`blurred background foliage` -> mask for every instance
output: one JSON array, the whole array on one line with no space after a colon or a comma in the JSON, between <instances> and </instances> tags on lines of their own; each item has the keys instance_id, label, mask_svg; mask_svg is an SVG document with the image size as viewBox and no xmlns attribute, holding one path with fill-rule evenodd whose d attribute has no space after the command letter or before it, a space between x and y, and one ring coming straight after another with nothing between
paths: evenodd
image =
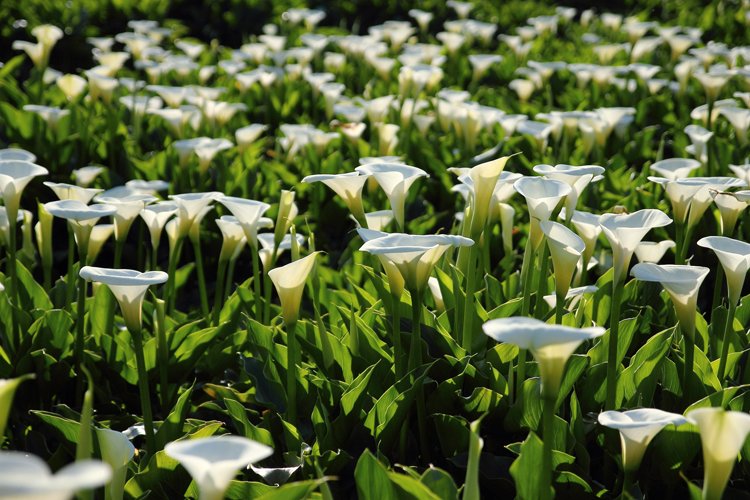
<instances>
[{"instance_id":1,"label":"blurred background foliage","mask_svg":"<svg viewBox=\"0 0 750 500\"><path fill-rule=\"evenodd\" d=\"M328 14L322 25L355 33L364 32L368 27L390 19L407 19L408 10L415 7L433 12L437 23L441 23L451 15L444 0L353 0L329 1L275 0L0 0L0 63L12 57L11 44L14 39L29 39L28 29L39 24L50 23L62 27L67 35L60 43L57 68L63 71L90 66L90 47L84 43L86 37L125 31L128 20L149 18L208 42L214 40L227 46L238 47L251 35L259 33L265 23L278 21L284 11L291 7L321 8ZM548 13L558 4L582 9L592 8L598 11L612 11L643 16L667 24L683 24L701 27L705 32L705 38L739 45L748 42L748 29L739 7L742 0L716 0L709 2L698 0L627 0L619 2L570 0L563 2L548 2L532 0L475 0L474 18L498 23L501 29L521 25L531 16Z\"/></svg>"}]
</instances>

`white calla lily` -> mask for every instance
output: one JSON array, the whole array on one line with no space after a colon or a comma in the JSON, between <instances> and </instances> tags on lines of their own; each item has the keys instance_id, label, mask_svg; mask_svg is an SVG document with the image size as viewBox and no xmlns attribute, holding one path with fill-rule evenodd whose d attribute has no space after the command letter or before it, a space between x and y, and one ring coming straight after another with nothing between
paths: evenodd
<instances>
[{"instance_id":1,"label":"white calla lily","mask_svg":"<svg viewBox=\"0 0 750 500\"><path fill-rule=\"evenodd\" d=\"M376 255L383 255L396 266L401 274L408 289L416 293L420 293L426 288L428 279L439 259L450 246L470 246L474 244L473 240L461 236L451 235L414 235L399 233L393 233L366 241L360 250Z\"/></svg>"},{"instance_id":2,"label":"white calla lily","mask_svg":"<svg viewBox=\"0 0 750 500\"><path fill-rule=\"evenodd\" d=\"M714 407L696 409L687 413L686 417L692 423L697 426L700 434L703 454L704 469L703 500L716 500L721 499L741 448L750 433L750 414L737 411L726 411L721 408Z\"/></svg>"},{"instance_id":3,"label":"white calla lily","mask_svg":"<svg viewBox=\"0 0 750 500\"><path fill-rule=\"evenodd\" d=\"M405 204L409 189L418 178L423 177L430 177L425 171L416 167L397 163L368 163L357 167L356 171L362 174L371 175L378 183L384 191L390 202L394 217L399 227L403 229L405 224Z\"/></svg>"},{"instance_id":4,"label":"white calla lily","mask_svg":"<svg viewBox=\"0 0 750 500\"><path fill-rule=\"evenodd\" d=\"M212 437L184 440L168 443L164 450L167 455L179 461L190 474L198 486L200 494L199 500L221 500L230 482L236 475L239 470L268 457L273 453L273 449L265 445L240 436L214 436Z\"/></svg>"},{"instance_id":5,"label":"white calla lily","mask_svg":"<svg viewBox=\"0 0 750 500\"><path fill-rule=\"evenodd\" d=\"M613 282L616 284L624 281L633 253L643 238L651 229L668 225L673 221L659 209L645 209L626 215L605 214L600 217L600 226L610 244L613 254L613 263L614 271Z\"/></svg>"},{"instance_id":6,"label":"white calla lily","mask_svg":"<svg viewBox=\"0 0 750 500\"><path fill-rule=\"evenodd\" d=\"M643 408L623 412L615 411L606 411L599 414L598 421L603 426L618 430L620 434L622 453L622 465L626 476L637 471L649 444L658 433L665 427L669 425L680 426L688 421L681 415L651 408Z\"/></svg>"},{"instance_id":7,"label":"white calla lily","mask_svg":"<svg viewBox=\"0 0 750 500\"><path fill-rule=\"evenodd\" d=\"M553 399L557 398L565 366L569 358L583 341L593 339L601 336L605 333L605 329L601 327L577 328L559 325L552 325L536 319L524 317L511 317L492 320L485 323L483 329L486 335L499 342L514 344L520 348L529 350L538 362L541 381L541 391L544 398Z\"/></svg>"}]
</instances>

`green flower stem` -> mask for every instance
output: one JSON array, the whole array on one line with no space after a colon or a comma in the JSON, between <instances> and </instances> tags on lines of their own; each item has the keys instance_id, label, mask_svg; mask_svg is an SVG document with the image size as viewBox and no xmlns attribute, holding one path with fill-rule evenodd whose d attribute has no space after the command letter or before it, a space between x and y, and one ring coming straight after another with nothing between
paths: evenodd
<instances>
[{"instance_id":1,"label":"green flower stem","mask_svg":"<svg viewBox=\"0 0 750 500\"><path fill-rule=\"evenodd\" d=\"M544 238L542 245L543 245L542 252L540 259L540 265L537 277L537 291L536 300L534 306L534 317L541 320L544 316L544 310L542 306L544 302L543 298L546 293L547 287L547 278L549 263L549 249Z\"/></svg>"},{"instance_id":2,"label":"green flower stem","mask_svg":"<svg viewBox=\"0 0 750 500\"><path fill-rule=\"evenodd\" d=\"M79 367L83 365L83 356L85 336L85 304L87 285L85 278L78 277L78 284L77 319L76 325L75 350L75 355L76 363ZM87 260L88 240L81 241L79 247L79 260L80 264L79 269L86 265Z\"/></svg>"},{"instance_id":3,"label":"green flower stem","mask_svg":"<svg viewBox=\"0 0 750 500\"><path fill-rule=\"evenodd\" d=\"M198 278L201 307L201 311L204 317L209 317L210 312L209 308L204 269L200 242L197 238L191 240L194 251Z\"/></svg>"},{"instance_id":4,"label":"green flower stem","mask_svg":"<svg viewBox=\"0 0 750 500\"><path fill-rule=\"evenodd\" d=\"M69 223L68 228L68 252L67 267L66 290L66 304L69 310L73 300L74 287L71 285L75 281L74 274L74 266L75 258L74 260L75 248L75 239L73 229Z\"/></svg>"},{"instance_id":5,"label":"green flower stem","mask_svg":"<svg viewBox=\"0 0 750 500\"><path fill-rule=\"evenodd\" d=\"M711 309L712 313L721 304L722 300L721 292L723 287L724 277L724 273L723 266L717 266L713 292L712 299L712 305Z\"/></svg>"},{"instance_id":6,"label":"green flower stem","mask_svg":"<svg viewBox=\"0 0 750 500\"><path fill-rule=\"evenodd\" d=\"M462 341L462 346L468 353L472 353L472 347L474 340L473 323L475 306L474 305L474 294L476 286L477 264L477 251L475 248L476 244L469 247L468 252L468 261L466 269L467 276L466 285L462 327L460 334Z\"/></svg>"},{"instance_id":7,"label":"green flower stem","mask_svg":"<svg viewBox=\"0 0 750 500\"><path fill-rule=\"evenodd\" d=\"M523 294L521 309L521 316L528 317L530 313L531 299L531 289L534 278L535 262L536 253L529 241L526 246L522 268ZM527 353L526 349L519 349L517 367L516 388L515 393L520 394L525 377L525 373ZM509 381L513 380L512 363L511 364L509 376ZM513 389L510 390L511 401L513 401Z\"/></svg>"},{"instance_id":8,"label":"green flower stem","mask_svg":"<svg viewBox=\"0 0 750 500\"><path fill-rule=\"evenodd\" d=\"M606 398L605 403L605 410L615 410L617 374L617 358L619 334L619 325L623 284L617 281L613 281L613 290L610 323L609 348L607 366Z\"/></svg>"},{"instance_id":9,"label":"green flower stem","mask_svg":"<svg viewBox=\"0 0 750 500\"><path fill-rule=\"evenodd\" d=\"M621 498L626 498L636 497L631 492L635 483L635 475L637 471L629 469L625 469L623 472L623 480L622 485Z\"/></svg>"},{"instance_id":10,"label":"green flower stem","mask_svg":"<svg viewBox=\"0 0 750 500\"><path fill-rule=\"evenodd\" d=\"M561 294L556 294L555 317L555 324L562 324L562 320L564 313L564 308L565 296Z\"/></svg>"},{"instance_id":11,"label":"green flower stem","mask_svg":"<svg viewBox=\"0 0 750 500\"><path fill-rule=\"evenodd\" d=\"M409 365L408 370L410 374L412 383L416 383L416 375L415 371L423 362L423 357L421 347L421 318L423 291L414 290L410 291L412 303L412 335L409 354ZM417 417L418 421L418 432L421 451L423 460L429 461L429 451L427 434L426 415L426 407L424 397L423 384L416 388Z\"/></svg>"},{"instance_id":12,"label":"green flower stem","mask_svg":"<svg viewBox=\"0 0 750 500\"><path fill-rule=\"evenodd\" d=\"M683 334L685 350L685 360L683 378L683 386L687 387L688 380L690 376L693 372L694 358L694 352L695 346L694 339L693 335L688 335L688 334L683 327Z\"/></svg>"},{"instance_id":13,"label":"green flower stem","mask_svg":"<svg viewBox=\"0 0 750 500\"><path fill-rule=\"evenodd\" d=\"M676 243L675 252L675 263L679 265L684 264L684 260L681 260L682 252L682 248L684 244L684 230L685 222L675 221L676 228L675 231L675 239Z\"/></svg>"},{"instance_id":14,"label":"green flower stem","mask_svg":"<svg viewBox=\"0 0 750 500\"><path fill-rule=\"evenodd\" d=\"M398 381L405 375L405 369L404 365L405 357L404 357L402 340L400 322L400 307L401 297L391 293L392 315L392 328L394 351L394 358L395 380Z\"/></svg>"},{"instance_id":15,"label":"green flower stem","mask_svg":"<svg viewBox=\"0 0 750 500\"><path fill-rule=\"evenodd\" d=\"M270 279L267 272L264 271L263 274L264 295L263 308L263 324L268 325L270 321L271 297L271 292L273 287Z\"/></svg>"},{"instance_id":16,"label":"green flower stem","mask_svg":"<svg viewBox=\"0 0 750 500\"><path fill-rule=\"evenodd\" d=\"M220 315L222 304L224 300L224 280L227 268L228 260L226 259L219 259L214 294L214 305L212 313L212 324L215 326L219 324Z\"/></svg>"},{"instance_id":17,"label":"green flower stem","mask_svg":"<svg viewBox=\"0 0 750 500\"><path fill-rule=\"evenodd\" d=\"M734 334L733 322L736 311L737 305L733 303L729 307L726 322L725 322L722 340L722 346L719 366L717 376L720 382L723 384L728 354L730 339L730 332Z\"/></svg>"},{"instance_id":18,"label":"green flower stem","mask_svg":"<svg viewBox=\"0 0 750 500\"><path fill-rule=\"evenodd\" d=\"M148 375L146 370L142 334L142 330L130 331L133 339L137 365L139 393L141 402L148 452L153 456L156 452L156 445L153 421L149 389Z\"/></svg>"},{"instance_id":19,"label":"green flower stem","mask_svg":"<svg viewBox=\"0 0 750 500\"><path fill-rule=\"evenodd\" d=\"M251 246L252 254L251 261L252 259L254 298L255 305L254 312L257 320L262 319L261 302L262 295L261 288L260 256L257 248Z\"/></svg>"},{"instance_id":20,"label":"green flower stem","mask_svg":"<svg viewBox=\"0 0 750 500\"><path fill-rule=\"evenodd\" d=\"M547 500L553 498L552 465L554 431L555 401L555 397L543 397L542 426L543 424L543 443L542 466L540 473L541 495L541 500Z\"/></svg>"},{"instance_id":21,"label":"green flower stem","mask_svg":"<svg viewBox=\"0 0 750 500\"><path fill-rule=\"evenodd\" d=\"M228 265L226 276L224 280L225 281L224 286L224 298L231 296L231 288L233 284L233 278L235 269L236 259L230 259Z\"/></svg>"},{"instance_id":22,"label":"green flower stem","mask_svg":"<svg viewBox=\"0 0 750 500\"><path fill-rule=\"evenodd\" d=\"M169 394L168 371L169 357L166 333L166 314L165 301L154 297L155 313L156 311L155 331L157 338L157 346L159 361L159 369L160 383L159 390L161 401L162 410L166 413L169 408Z\"/></svg>"},{"instance_id":23,"label":"green flower stem","mask_svg":"<svg viewBox=\"0 0 750 500\"><path fill-rule=\"evenodd\" d=\"M296 321L286 324L287 336L287 372L286 376L287 402L287 420L295 426L297 422L297 406L296 408L297 386L296 367L299 356L299 348L296 336Z\"/></svg>"},{"instance_id":24,"label":"green flower stem","mask_svg":"<svg viewBox=\"0 0 750 500\"><path fill-rule=\"evenodd\" d=\"M176 269L179 259L183 242L183 238L178 238L170 257L168 267L168 280L164 292L165 294L163 298L167 301L167 314L170 315L173 313L175 305L175 289Z\"/></svg>"},{"instance_id":25,"label":"green flower stem","mask_svg":"<svg viewBox=\"0 0 750 500\"><path fill-rule=\"evenodd\" d=\"M9 214L8 220L9 224L9 237L7 270L10 278L10 291L9 296L12 301L12 315L13 331L11 337L13 338L12 345L17 345L21 339L20 337L21 333L18 314L17 312L20 307L19 298L19 290L17 270L17 234L17 222L14 214Z\"/></svg>"},{"instance_id":26,"label":"green flower stem","mask_svg":"<svg viewBox=\"0 0 750 500\"><path fill-rule=\"evenodd\" d=\"M677 255L676 260L681 265L685 263L690 240L694 229L686 225L683 229L683 235L682 242L681 246L679 250L679 254Z\"/></svg>"}]
</instances>

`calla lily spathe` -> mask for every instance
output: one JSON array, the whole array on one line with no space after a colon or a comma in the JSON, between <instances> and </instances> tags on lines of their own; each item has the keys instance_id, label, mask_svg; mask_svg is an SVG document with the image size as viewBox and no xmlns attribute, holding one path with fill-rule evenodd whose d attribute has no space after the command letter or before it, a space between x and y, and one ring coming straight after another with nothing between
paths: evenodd
<instances>
[{"instance_id":1,"label":"calla lily spathe","mask_svg":"<svg viewBox=\"0 0 750 500\"><path fill-rule=\"evenodd\" d=\"M430 176L423 170L412 166L396 163L368 163L355 168L360 174L372 175L384 191L390 202L394 217L399 227L403 229L405 222L405 202L409 189L418 178Z\"/></svg>"},{"instance_id":2,"label":"calla lily spathe","mask_svg":"<svg viewBox=\"0 0 750 500\"><path fill-rule=\"evenodd\" d=\"M86 460L75 462L62 468L53 474L47 464L41 458L27 453L15 451L1 451L0 456L0 498L9 499L29 498L51 500L67 500L72 498L76 492L96 488L105 484L110 480L112 473L111 468L105 463L95 460Z\"/></svg>"},{"instance_id":3,"label":"calla lily spathe","mask_svg":"<svg viewBox=\"0 0 750 500\"><path fill-rule=\"evenodd\" d=\"M614 272L613 280L615 284L622 282L625 278L633 253L643 238L651 229L668 225L673 221L659 209L645 209L626 215L605 214L600 217L600 225L612 248Z\"/></svg>"},{"instance_id":4,"label":"calla lily spathe","mask_svg":"<svg viewBox=\"0 0 750 500\"><path fill-rule=\"evenodd\" d=\"M21 196L23 191L30 181L35 177L49 174L47 169L28 161L14 160L0 160L0 190L7 211L10 219L14 219L17 215L19 209Z\"/></svg>"},{"instance_id":5,"label":"calla lily spathe","mask_svg":"<svg viewBox=\"0 0 750 500\"><path fill-rule=\"evenodd\" d=\"M179 461L190 474L198 486L200 494L199 500L221 500L230 482L240 469L264 459L273 454L273 449L265 445L240 436L215 436L203 438L184 440L168 443L164 450L167 455Z\"/></svg>"},{"instance_id":6,"label":"calla lily spathe","mask_svg":"<svg viewBox=\"0 0 750 500\"><path fill-rule=\"evenodd\" d=\"M522 349L528 349L537 361L539 365L542 395L545 398L557 398L565 366L569 358L583 341L593 339L601 336L605 333L605 329L601 327L577 328L559 325L552 325L536 319L524 317L511 317L492 320L485 323L483 329L486 335L499 342L514 344Z\"/></svg>"},{"instance_id":7,"label":"calla lily spathe","mask_svg":"<svg viewBox=\"0 0 750 500\"><path fill-rule=\"evenodd\" d=\"M603 426L618 430L620 434L622 453L622 465L627 474L637 471L649 444L662 429L668 425L680 426L688 421L681 415L651 408L642 408L623 412L615 411L607 411L599 414L598 421Z\"/></svg>"},{"instance_id":8,"label":"calla lily spathe","mask_svg":"<svg viewBox=\"0 0 750 500\"><path fill-rule=\"evenodd\" d=\"M126 325L131 332L141 332L142 304L149 286L166 282L168 277L167 273L159 271L153 271L142 273L136 270L124 269L114 269L86 266L80 270L80 276L86 280L106 284L112 292L120 305Z\"/></svg>"},{"instance_id":9,"label":"calla lily spathe","mask_svg":"<svg viewBox=\"0 0 750 500\"><path fill-rule=\"evenodd\" d=\"M738 455L750 431L750 414L737 411L726 411L721 408L713 407L696 409L687 413L687 419L692 423L697 426L700 433L703 455L704 469L703 500L720 500L725 489Z\"/></svg>"},{"instance_id":10,"label":"calla lily spathe","mask_svg":"<svg viewBox=\"0 0 750 500\"><path fill-rule=\"evenodd\" d=\"M697 243L699 246L713 250L720 262L724 271L727 280L728 296L730 303L735 304L739 303L747 272L750 270L750 244L746 242L722 236L711 236L700 239Z\"/></svg>"},{"instance_id":11,"label":"calla lily spathe","mask_svg":"<svg viewBox=\"0 0 750 500\"><path fill-rule=\"evenodd\" d=\"M302 296L308 275L312 270L315 263L315 258L321 252L314 252L303 258L281 267L275 268L268 272L268 276L273 282L279 296L281 303L284 322L288 325L295 324L298 318L300 305Z\"/></svg>"},{"instance_id":12,"label":"calla lily spathe","mask_svg":"<svg viewBox=\"0 0 750 500\"><path fill-rule=\"evenodd\" d=\"M524 177L514 182L514 189L526 199L530 217L530 229L529 238L535 252L541 243L543 234L539 225L541 221L548 220L562 199L570 194L573 189L567 184L557 180L534 177Z\"/></svg>"},{"instance_id":13,"label":"calla lily spathe","mask_svg":"<svg viewBox=\"0 0 750 500\"><path fill-rule=\"evenodd\" d=\"M564 300L570 287L572 279L585 248L585 242L571 230L561 224L547 220L539 222L541 229L546 237L553 263L555 278L555 288L558 302Z\"/></svg>"},{"instance_id":14,"label":"calla lily spathe","mask_svg":"<svg viewBox=\"0 0 750 500\"><path fill-rule=\"evenodd\" d=\"M635 265L631 271L632 276L638 280L656 282L660 283L668 293L674 305L676 314L685 334L692 338L695 327L695 316L697 309L697 301L699 288L709 272L709 268L698 266L676 265L661 265L650 263L640 263Z\"/></svg>"},{"instance_id":15,"label":"calla lily spathe","mask_svg":"<svg viewBox=\"0 0 750 500\"><path fill-rule=\"evenodd\" d=\"M474 244L473 240L461 236L451 235L414 235L399 233L393 233L378 238L370 239L359 250L376 255L383 255L396 266L401 274L407 287L411 291L420 293L426 288L428 279L435 265L446 250L452 246L470 246Z\"/></svg>"}]
</instances>

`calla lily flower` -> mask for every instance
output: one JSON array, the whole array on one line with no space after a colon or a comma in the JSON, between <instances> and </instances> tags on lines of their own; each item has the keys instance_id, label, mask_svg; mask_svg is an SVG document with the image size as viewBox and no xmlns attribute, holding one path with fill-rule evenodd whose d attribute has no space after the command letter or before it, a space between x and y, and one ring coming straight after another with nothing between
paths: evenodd
<instances>
[{"instance_id":1,"label":"calla lily flower","mask_svg":"<svg viewBox=\"0 0 750 500\"><path fill-rule=\"evenodd\" d=\"M92 229L101 217L114 215L116 211L116 207L110 205L104 204L87 205L77 200L59 200L61 201L50 202L44 205L47 212L56 217L66 219L69 223L73 230L79 250L82 249L88 249L89 242Z\"/></svg>"},{"instance_id":2,"label":"calla lily flower","mask_svg":"<svg viewBox=\"0 0 750 500\"><path fill-rule=\"evenodd\" d=\"M569 185L560 181L535 177L524 177L514 182L514 187L518 193L522 195L526 200L530 215L530 228L529 239L535 252L537 250L542 241L543 235L539 223L549 219L553 212L563 198L571 193L572 189Z\"/></svg>"},{"instance_id":3,"label":"calla lily flower","mask_svg":"<svg viewBox=\"0 0 750 500\"><path fill-rule=\"evenodd\" d=\"M709 272L709 268L698 266L676 265L661 265L650 263L640 263L635 265L631 271L631 275L635 278L642 281L659 282L669 294L674 305L677 316L684 333L692 339L694 334L695 326L695 314L697 310L697 300L699 288Z\"/></svg>"},{"instance_id":4,"label":"calla lily flower","mask_svg":"<svg viewBox=\"0 0 750 500\"><path fill-rule=\"evenodd\" d=\"M375 254L384 269L388 282L391 295L399 300L405 287L405 280L398 267L384 254ZM390 235L380 230L362 228L358 228L357 232L361 239L366 243L372 240Z\"/></svg>"},{"instance_id":5,"label":"calla lily flower","mask_svg":"<svg viewBox=\"0 0 750 500\"><path fill-rule=\"evenodd\" d=\"M541 229L547 238L546 240L549 247L553 263L555 278L555 288L558 301L562 301L566 296L569 289L575 271L585 249L585 244L583 240L572 231L563 225L558 223L547 220L539 222Z\"/></svg>"},{"instance_id":6,"label":"calla lily flower","mask_svg":"<svg viewBox=\"0 0 750 500\"><path fill-rule=\"evenodd\" d=\"M264 459L273 454L273 449L265 445L240 436L216 436L204 438L176 441L167 444L164 450L167 455L179 461L190 474L198 486L200 494L199 500L221 500L230 482L240 469Z\"/></svg>"},{"instance_id":7,"label":"calla lily flower","mask_svg":"<svg viewBox=\"0 0 750 500\"><path fill-rule=\"evenodd\" d=\"M160 242L162 232L168 220L176 213L178 208L176 203L170 201L166 201L144 207L139 214L146 224L149 230L153 252L156 253Z\"/></svg>"},{"instance_id":8,"label":"calla lily flower","mask_svg":"<svg viewBox=\"0 0 750 500\"><path fill-rule=\"evenodd\" d=\"M258 244L257 235L262 223L263 215L270 207L268 204L253 200L249 200L242 198L223 196L217 200L223 205L233 214L241 225L245 233L247 240L253 248L258 249Z\"/></svg>"},{"instance_id":9,"label":"calla lily flower","mask_svg":"<svg viewBox=\"0 0 750 500\"><path fill-rule=\"evenodd\" d=\"M147 194L135 194L123 197L111 197L99 196L95 199L98 202L116 207L116 211L114 215L115 227L115 238L119 243L125 240L133 223L145 208L147 204L157 200L155 197Z\"/></svg>"},{"instance_id":10,"label":"calla lily flower","mask_svg":"<svg viewBox=\"0 0 750 500\"><path fill-rule=\"evenodd\" d=\"M22 149L16 148L8 148L4 149L0 149L0 161L7 161L11 160L18 161L22 161L34 163L36 160L36 156L32 153L28 151Z\"/></svg>"},{"instance_id":11,"label":"calla lily flower","mask_svg":"<svg viewBox=\"0 0 750 500\"><path fill-rule=\"evenodd\" d=\"M206 207L224 195L218 192L204 192L202 193L193 193L170 195L169 198L177 204L177 219L179 222L178 233L181 238L186 236L196 219Z\"/></svg>"},{"instance_id":12,"label":"calla lily flower","mask_svg":"<svg viewBox=\"0 0 750 500\"><path fill-rule=\"evenodd\" d=\"M394 233L367 241L359 250L376 255L383 255L394 264L401 274L409 290L420 294L426 287L428 279L434 267L445 251L452 246L470 246L474 244L473 240L461 236L451 235L413 235L398 233Z\"/></svg>"},{"instance_id":13,"label":"calla lily flower","mask_svg":"<svg viewBox=\"0 0 750 500\"><path fill-rule=\"evenodd\" d=\"M20 199L23 191L30 181L35 177L49 174L47 169L28 161L14 160L0 160L0 190L6 209L8 213L9 219L14 220L17 215L20 204Z\"/></svg>"},{"instance_id":14,"label":"calla lily flower","mask_svg":"<svg viewBox=\"0 0 750 500\"><path fill-rule=\"evenodd\" d=\"M734 193L719 191L711 189L710 194L720 213L721 223L721 234L724 236L729 236L733 234L738 220L744 210L749 206L747 200L742 200Z\"/></svg>"},{"instance_id":15,"label":"calla lily flower","mask_svg":"<svg viewBox=\"0 0 750 500\"><path fill-rule=\"evenodd\" d=\"M112 479L106 487L108 500L122 500L124 492L124 488L127 476L128 465L135 454L135 448L128 438L123 433L114 430L97 428L95 434L101 451L102 459L112 468Z\"/></svg>"},{"instance_id":16,"label":"calla lily flower","mask_svg":"<svg viewBox=\"0 0 750 500\"><path fill-rule=\"evenodd\" d=\"M362 191L365 183L370 176L368 175L361 175L359 171L341 174L326 174L310 175L301 180L307 183L322 182L339 195L345 203L356 220L361 224L365 223L364 209L362 203Z\"/></svg>"},{"instance_id":17,"label":"calla lily flower","mask_svg":"<svg viewBox=\"0 0 750 500\"><path fill-rule=\"evenodd\" d=\"M94 197L103 191L102 189L86 188L64 183L43 182L43 184L51 189L57 196L61 200L77 200L87 205Z\"/></svg>"},{"instance_id":18,"label":"calla lily flower","mask_svg":"<svg viewBox=\"0 0 750 500\"><path fill-rule=\"evenodd\" d=\"M663 257L668 249L673 248L676 246L674 241L666 239L659 242L655 242L643 241L639 243L635 250L635 254L639 262L658 263Z\"/></svg>"},{"instance_id":19,"label":"calla lily flower","mask_svg":"<svg viewBox=\"0 0 750 500\"><path fill-rule=\"evenodd\" d=\"M670 158L653 163L649 168L661 176L671 181L686 178L696 169L700 168L701 164L699 161L688 158Z\"/></svg>"},{"instance_id":20,"label":"calla lily flower","mask_svg":"<svg viewBox=\"0 0 750 500\"><path fill-rule=\"evenodd\" d=\"M570 288L565 296L565 300L570 301L569 305L571 309L579 302L584 295L595 293L599 287L592 285L585 286ZM551 309L555 309L557 302L557 294L550 294L542 297Z\"/></svg>"},{"instance_id":21,"label":"calla lily flower","mask_svg":"<svg viewBox=\"0 0 750 500\"><path fill-rule=\"evenodd\" d=\"M72 74L67 74L60 77L55 81L57 85L63 93L68 101L73 101L85 90L87 83L85 79L78 75Z\"/></svg>"},{"instance_id":22,"label":"calla lily flower","mask_svg":"<svg viewBox=\"0 0 750 500\"><path fill-rule=\"evenodd\" d=\"M268 275L274 284L280 299L282 308L282 313L285 324L290 325L296 324L298 318L300 305L307 278L315 263L315 258L319 252L314 252L303 258L281 267L269 271Z\"/></svg>"},{"instance_id":23,"label":"calla lily flower","mask_svg":"<svg viewBox=\"0 0 750 500\"><path fill-rule=\"evenodd\" d=\"M686 416L689 421L698 427L700 433L703 453L704 471L703 500L720 500L725 489L738 455L750 431L750 414L736 411L726 411L721 408L713 407L711 408L701 408L690 411Z\"/></svg>"},{"instance_id":24,"label":"calla lily flower","mask_svg":"<svg viewBox=\"0 0 750 500\"><path fill-rule=\"evenodd\" d=\"M413 183L420 177L430 177L424 170L411 166L395 163L369 163L356 167L356 171L368 175L372 175L384 191L390 202L396 222L400 228L404 228L405 222L405 203L408 192Z\"/></svg>"},{"instance_id":25,"label":"calla lily flower","mask_svg":"<svg viewBox=\"0 0 750 500\"><path fill-rule=\"evenodd\" d=\"M76 492L96 488L103 485L109 481L112 475L111 469L107 464L97 460L86 460L75 462L62 468L53 475L48 465L40 458L34 455L16 451L1 451L0 456L0 498L14 499L27 498L58 500L67 500L72 498Z\"/></svg>"},{"instance_id":26,"label":"calla lily flower","mask_svg":"<svg viewBox=\"0 0 750 500\"><path fill-rule=\"evenodd\" d=\"M697 243L699 246L713 250L720 262L726 276L728 292L728 298L731 304L738 304L739 302L747 273L750 268L750 244L745 242L722 236L711 236L700 239Z\"/></svg>"},{"instance_id":27,"label":"calla lily flower","mask_svg":"<svg viewBox=\"0 0 750 500\"><path fill-rule=\"evenodd\" d=\"M563 182L567 184L571 187L571 191L566 198L565 207L568 213L572 214L576 207L579 197L587 185L598 176L604 173L604 168L596 165L575 166L563 164L559 164L554 166L543 164L534 166L534 172L547 178Z\"/></svg>"},{"instance_id":28,"label":"calla lily flower","mask_svg":"<svg viewBox=\"0 0 750 500\"><path fill-rule=\"evenodd\" d=\"M605 214L600 217L600 225L612 248L614 272L613 281L614 285L624 281L633 253L643 238L651 229L668 225L673 221L665 214L659 210L653 209L644 209L631 214L623 215Z\"/></svg>"},{"instance_id":29,"label":"calla lily flower","mask_svg":"<svg viewBox=\"0 0 750 500\"><path fill-rule=\"evenodd\" d=\"M94 263L106 241L113 235L115 228L114 224L99 224L92 227L87 254L87 263Z\"/></svg>"},{"instance_id":30,"label":"calla lily flower","mask_svg":"<svg viewBox=\"0 0 750 500\"><path fill-rule=\"evenodd\" d=\"M470 234L475 238L479 236L484 229L490 214L492 199L497 183L510 156L506 156L488 162L482 163L470 169L458 178L470 187L472 195L470 199L472 219L470 223Z\"/></svg>"},{"instance_id":31,"label":"calla lily flower","mask_svg":"<svg viewBox=\"0 0 750 500\"><path fill-rule=\"evenodd\" d=\"M626 475L636 472L640 465L648 445L661 430L668 425L680 426L688 421L681 415L650 408L643 408L623 412L615 411L607 411L599 414L598 421L603 426L618 430L620 434L622 451L622 465Z\"/></svg>"},{"instance_id":32,"label":"calla lily flower","mask_svg":"<svg viewBox=\"0 0 750 500\"><path fill-rule=\"evenodd\" d=\"M86 280L106 284L117 300L120 305L126 325L133 334L141 332L142 314L142 305L149 286L166 282L168 277L167 273L159 271L153 271L142 273L138 271L126 269L114 269L86 266L80 270L80 276Z\"/></svg>"},{"instance_id":33,"label":"calla lily flower","mask_svg":"<svg viewBox=\"0 0 750 500\"><path fill-rule=\"evenodd\" d=\"M538 362L541 381L542 398L553 399L557 397L565 366L569 358L583 341L599 337L605 333L605 329L601 327L577 328L559 325L551 325L536 319L524 317L511 317L487 321L483 326L484 333L498 342L514 344L520 348L529 350Z\"/></svg>"},{"instance_id":34,"label":"calla lily flower","mask_svg":"<svg viewBox=\"0 0 750 500\"><path fill-rule=\"evenodd\" d=\"M96 166L87 166L79 169L73 170L72 174L76 184L82 187L86 187L90 185L105 169L104 167Z\"/></svg>"}]
</instances>

